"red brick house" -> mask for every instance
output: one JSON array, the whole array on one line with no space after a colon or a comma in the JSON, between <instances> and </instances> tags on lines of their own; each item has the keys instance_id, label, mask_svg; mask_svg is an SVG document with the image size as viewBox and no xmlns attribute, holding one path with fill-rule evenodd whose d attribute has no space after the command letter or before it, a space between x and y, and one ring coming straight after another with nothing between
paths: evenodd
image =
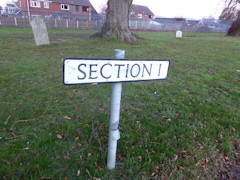
<instances>
[{"instance_id":1,"label":"red brick house","mask_svg":"<svg viewBox=\"0 0 240 180\"><path fill-rule=\"evenodd\" d=\"M89 0L19 0L16 2L17 6L21 9L20 15L33 17L40 16L47 18L71 19L92 19L92 17L93 13L97 13L96 12Z\"/></svg>"},{"instance_id":2,"label":"red brick house","mask_svg":"<svg viewBox=\"0 0 240 180\"><path fill-rule=\"evenodd\" d=\"M132 4L131 9L132 7L131 16L131 17L141 19L152 19L154 18L154 14L152 12L147 6Z\"/></svg>"}]
</instances>

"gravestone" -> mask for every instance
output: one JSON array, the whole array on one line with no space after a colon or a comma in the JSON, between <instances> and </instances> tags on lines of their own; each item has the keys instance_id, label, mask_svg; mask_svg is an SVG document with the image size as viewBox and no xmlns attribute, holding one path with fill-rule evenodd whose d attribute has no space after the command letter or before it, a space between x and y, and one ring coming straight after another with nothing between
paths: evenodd
<instances>
[{"instance_id":1,"label":"gravestone","mask_svg":"<svg viewBox=\"0 0 240 180\"><path fill-rule=\"evenodd\" d=\"M35 41L36 45L36 46L49 45L50 43L47 30L46 24L42 18L38 17L34 17L31 21L31 25Z\"/></svg>"},{"instance_id":2,"label":"gravestone","mask_svg":"<svg viewBox=\"0 0 240 180\"><path fill-rule=\"evenodd\" d=\"M182 38L182 31L178 30L177 32L176 30L176 38Z\"/></svg>"}]
</instances>

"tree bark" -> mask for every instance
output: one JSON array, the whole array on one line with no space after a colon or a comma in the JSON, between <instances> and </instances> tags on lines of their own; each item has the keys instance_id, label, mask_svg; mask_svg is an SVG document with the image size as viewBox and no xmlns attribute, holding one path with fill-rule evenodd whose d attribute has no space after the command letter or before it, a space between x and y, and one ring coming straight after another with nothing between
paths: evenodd
<instances>
[{"instance_id":1,"label":"tree bark","mask_svg":"<svg viewBox=\"0 0 240 180\"><path fill-rule=\"evenodd\" d=\"M223 10L219 18L220 18L222 22L230 24L231 22L231 26L227 33L227 36L235 36L240 35L240 12L238 8L239 3L240 5L240 0L227 0L225 1L226 5L224 6L226 6Z\"/></svg>"},{"instance_id":2,"label":"tree bark","mask_svg":"<svg viewBox=\"0 0 240 180\"><path fill-rule=\"evenodd\" d=\"M227 33L227 36L236 36L240 35L240 10L238 13L238 17L237 18L232 24L230 28Z\"/></svg>"},{"instance_id":3,"label":"tree bark","mask_svg":"<svg viewBox=\"0 0 240 180\"><path fill-rule=\"evenodd\" d=\"M108 4L106 21L103 26L101 30L97 35L103 38L115 38L120 40L123 42L130 42L135 41L137 40L135 36L129 29L129 18L131 10L131 7L133 0L108 0Z\"/></svg>"}]
</instances>

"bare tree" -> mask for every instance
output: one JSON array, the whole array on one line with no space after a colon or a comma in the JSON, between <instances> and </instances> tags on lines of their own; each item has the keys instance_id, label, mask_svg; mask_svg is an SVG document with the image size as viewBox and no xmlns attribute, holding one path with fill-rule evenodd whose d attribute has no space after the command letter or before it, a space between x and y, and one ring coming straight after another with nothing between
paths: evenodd
<instances>
[{"instance_id":1,"label":"bare tree","mask_svg":"<svg viewBox=\"0 0 240 180\"><path fill-rule=\"evenodd\" d=\"M133 0L108 0L108 2L106 21L103 26L100 32L95 35L104 38L115 38L120 40L124 42L129 42L136 41L136 37L135 36L129 29L129 18L131 11L131 7Z\"/></svg>"},{"instance_id":2,"label":"bare tree","mask_svg":"<svg viewBox=\"0 0 240 180\"><path fill-rule=\"evenodd\" d=\"M240 13L239 8L240 0L226 0L225 3L226 3L226 7L223 9L222 13L219 18L224 22L227 23L231 24L231 26L227 33L228 36L235 36L240 34Z\"/></svg>"}]
</instances>

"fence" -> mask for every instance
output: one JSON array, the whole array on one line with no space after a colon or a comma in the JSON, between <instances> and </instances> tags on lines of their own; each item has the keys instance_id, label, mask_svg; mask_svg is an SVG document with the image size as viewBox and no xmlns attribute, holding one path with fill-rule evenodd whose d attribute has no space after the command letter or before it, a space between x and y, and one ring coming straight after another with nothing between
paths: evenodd
<instances>
[{"instance_id":1,"label":"fence","mask_svg":"<svg viewBox=\"0 0 240 180\"><path fill-rule=\"evenodd\" d=\"M50 18L52 19L45 19L46 24L48 28L68 29L100 29L98 28L102 25L101 21L97 20L78 20L60 19L56 19ZM0 17L0 26L7 27L30 27L30 18L22 17Z\"/></svg>"},{"instance_id":2,"label":"fence","mask_svg":"<svg viewBox=\"0 0 240 180\"><path fill-rule=\"evenodd\" d=\"M208 25L196 26L189 26L189 24L183 23L160 23L153 20L131 19L129 21L129 26L131 30L154 31L174 31L181 30L185 32L210 32L225 33L229 30L229 26L219 23L215 23L215 26ZM50 17L50 19L48 15L47 19L45 16L45 21L48 28L65 29L86 29L93 30L100 29L105 21L105 17L101 16L91 16L91 18L88 16L80 18L68 18ZM21 16L12 16L0 15L0 26L7 27L30 27L30 19L33 17Z\"/></svg>"},{"instance_id":3,"label":"fence","mask_svg":"<svg viewBox=\"0 0 240 180\"><path fill-rule=\"evenodd\" d=\"M225 33L228 31L229 27L229 25L223 24L219 22L216 20L210 20L206 22L204 21L198 21L201 22L201 23L193 25L189 24L186 20L186 22L176 22L178 21L172 22L172 20L169 21L157 22L154 20L146 20L134 19L130 19L129 24L130 29L137 30L143 30L162 31L175 31L180 30L184 32L206 32Z\"/></svg>"}]
</instances>

